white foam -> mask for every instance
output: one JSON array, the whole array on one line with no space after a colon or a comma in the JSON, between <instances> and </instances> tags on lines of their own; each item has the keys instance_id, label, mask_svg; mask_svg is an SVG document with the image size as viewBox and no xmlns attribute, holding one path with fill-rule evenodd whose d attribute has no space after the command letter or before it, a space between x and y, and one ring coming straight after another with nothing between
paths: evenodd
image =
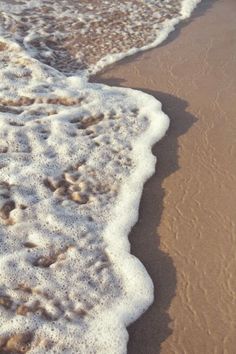
<instances>
[{"instance_id":1,"label":"white foam","mask_svg":"<svg viewBox=\"0 0 236 354\"><path fill-rule=\"evenodd\" d=\"M182 0L182 10L181 8L182 19L186 19L186 18L190 17L191 14L194 9L201 1L202 0Z\"/></svg>"},{"instance_id":2,"label":"white foam","mask_svg":"<svg viewBox=\"0 0 236 354\"><path fill-rule=\"evenodd\" d=\"M15 338L17 345L23 347L29 342L28 353L125 353L128 339L126 327L143 313L153 301L153 284L144 267L139 260L130 254L130 246L127 236L138 218L138 208L144 182L154 173L156 160L150 151L153 144L164 136L169 124L169 118L161 111L161 104L150 95L134 90L89 83L86 75L97 71L109 64L135 52L148 49L161 43L180 20L189 16L192 9L199 1L183 1L181 13L178 17L163 22L155 41L140 48L134 48L118 54L108 55L77 76L67 77L62 73L32 58L38 51L31 47L34 32L27 33L23 42L28 54L22 48L22 37L18 37L20 45L13 42L17 37L0 38L0 231L1 235L0 254L0 348L10 347L13 352L20 352L13 343ZM14 8L13 17L22 12L22 6L28 9L37 5L37 1L31 0L26 5L19 2ZM12 12L12 5L3 1L1 10ZM1 36L8 37L8 29L2 29ZM13 337L15 333L23 336L18 338Z\"/></svg>"},{"instance_id":3,"label":"white foam","mask_svg":"<svg viewBox=\"0 0 236 354\"><path fill-rule=\"evenodd\" d=\"M102 348L111 336L116 338L106 353L125 352L127 337L125 327L142 313L153 299L153 285L142 264L129 253L128 233L138 216L138 206L144 181L154 172L155 160L151 153L152 144L164 135L169 123L168 119L161 109L160 103L152 97L134 90L117 88L88 83L84 78L64 76L32 59L15 44L2 40L0 45L6 45L1 54L1 81L3 88L0 97L2 105L0 116L0 138L2 153L0 157L0 190L2 207L7 203L10 209L2 208L0 275L1 301L8 300L0 309L0 335L7 340L13 332L22 332L26 328L35 335L30 352L43 353L47 341L53 342L52 352L60 353L65 345L69 353L86 352L103 352ZM54 333L49 332L53 322Z\"/></svg>"},{"instance_id":4,"label":"white foam","mask_svg":"<svg viewBox=\"0 0 236 354\"><path fill-rule=\"evenodd\" d=\"M28 2L24 0L19 3L12 5L2 2L0 6L3 15L1 21L0 30L4 36L16 40L34 57L45 63L58 69L69 75L73 73L81 74L80 70L82 69L94 74L106 66L123 58L154 47L162 42L180 21L188 17L199 0L176 0L154 1L148 0L135 2L131 1L127 2L111 3L104 0L100 0L99 7L92 8L87 1L77 2L71 2L48 0L32 1ZM24 20L27 15L27 21Z\"/></svg>"}]
</instances>

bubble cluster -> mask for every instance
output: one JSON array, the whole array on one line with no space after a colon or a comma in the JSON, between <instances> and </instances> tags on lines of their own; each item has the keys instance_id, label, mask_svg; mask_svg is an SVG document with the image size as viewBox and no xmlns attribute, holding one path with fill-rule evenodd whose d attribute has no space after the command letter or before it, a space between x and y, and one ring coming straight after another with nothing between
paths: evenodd
<instances>
[{"instance_id":1,"label":"bubble cluster","mask_svg":"<svg viewBox=\"0 0 236 354\"><path fill-rule=\"evenodd\" d=\"M85 353L125 353L127 340L126 327L146 310L153 299L153 285L142 264L131 255L127 235L138 218L138 208L143 184L154 171L155 159L151 153L151 146L164 135L170 122L161 109L161 104L151 96L134 90L109 87L86 82L88 74L112 61L120 52L129 53L164 38L183 15L183 5L187 17L198 0L132 0L113 2L102 0L89 1L61 0L1 0L0 5L0 353L26 353L34 354Z\"/></svg>"},{"instance_id":2,"label":"bubble cluster","mask_svg":"<svg viewBox=\"0 0 236 354\"><path fill-rule=\"evenodd\" d=\"M107 55L124 52L132 48L140 48L149 43L153 42L163 27L164 22L174 18L180 17L182 0L173 0L151 1L136 0L113 2L102 0L91 1L85 0L79 1L51 0L29 1L21 0L9 5L4 0L0 6L0 18L2 33L8 38L13 38L34 57L47 64L67 74L88 68L96 64L99 60Z\"/></svg>"},{"instance_id":3,"label":"bubble cluster","mask_svg":"<svg viewBox=\"0 0 236 354\"><path fill-rule=\"evenodd\" d=\"M104 325L101 316L108 312L107 318L111 318L111 312L117 319L125 310L116 312L119 307L123 308L123 299L128 302L129 283L119 261L113 253L120 229L119 222L112 234L113 242L109 242L104 236L108 231L108 226L118 219L113 213L120 202L134 198L132 188L122 197L122 190L138 167L140 155L135 149L135 143L149 130L153 132L151 126L155 120L157 132L167 128L167 120L155 99L131 90L111 88L96 84L90 84L80 77L66 77L29 57L18 45L2 39L0 45L1 51L0 86L5 89L0 92L0 246L0 352L43 353L46 347L56 353L62 352L63 345L70 353L87 352L85 348L91 341L91 336L98 338L97 330L88 330L92 326ZM138 306L150 301L150 290L147 286L146 296L131 301ZM139 278L143 285L143 271L141 267ZM65 328L70 334L71 340L66 339ZM100 351L98 342L94 351ZM25 66L27 61L27 77ZM154 105L154 113L150 115Z\"/></svg>"}]
</instances>

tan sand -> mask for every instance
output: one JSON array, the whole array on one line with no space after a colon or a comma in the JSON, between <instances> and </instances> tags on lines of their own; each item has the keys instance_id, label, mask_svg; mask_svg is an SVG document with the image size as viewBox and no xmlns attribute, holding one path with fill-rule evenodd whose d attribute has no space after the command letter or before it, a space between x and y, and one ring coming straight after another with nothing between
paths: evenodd
<instances>
[{"instance_id":1,"label":"tan sand","mask_svg":"<svg viewBox=\"0 0 236 354\"><path fill-rule=\"evenodd\" d=\"M96 81L141 89L158 98L163 104L163 109L171 118L171 127L166 137L153 148L158 160L156 174L145 186L140 209L140 217L130 236L132 251L145 265L155 284L156 291L154 304L139 320L130 327L129 354L184 353L193 354L236 353L236 275L236 235L235 231L236 213L236 141L236 0L203 0L191 19L178 27L160 47L122 62L97 77Z\"/></svg>"}]
</instances>

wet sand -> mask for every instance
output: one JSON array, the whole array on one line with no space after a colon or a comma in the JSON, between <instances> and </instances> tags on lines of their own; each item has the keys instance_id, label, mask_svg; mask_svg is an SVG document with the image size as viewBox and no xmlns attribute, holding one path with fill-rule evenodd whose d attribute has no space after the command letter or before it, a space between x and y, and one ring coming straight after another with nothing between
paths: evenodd
<instances>
[{"instance_id":1,"label":"wet sand","mask_svg":"<svg viewBox=\"0 0 236 354\"><path fill-rule=\"evenodd\" d=\"M125 60L96 77L96 81L140 89L153 95L163 103L163 110L170 116L171 126L166 137L153 148L157 158L156 173L145 186L140 208L140 217L130 236L132 251L144 264L155 284L155 302L145 314L129 328L130 338L128 349L128 354L172 354L235 353L236 343L235 329L236 325L236 279L235 275L236 263L235 229L236 215L236 190L235 186L236 178L235 146L236 126L236 0L203 0L193 14L192 18L179 26L162 45L155 49Z\"/></svg>"}]
</instances>

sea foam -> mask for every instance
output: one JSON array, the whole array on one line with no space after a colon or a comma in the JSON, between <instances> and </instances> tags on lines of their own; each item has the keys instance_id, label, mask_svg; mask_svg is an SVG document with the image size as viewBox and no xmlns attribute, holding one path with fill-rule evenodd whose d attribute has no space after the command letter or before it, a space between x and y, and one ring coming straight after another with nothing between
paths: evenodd
<instances>
[{"instance_id":1,"label":"sea foam","mask_svg":"<svg viewBox=\"0 0 236 354\"><path fill-rule=\"evenodd\" d=\"M31 0L26 3L1 1L0 9L0 161L0 351L4 353L125 353L128 339L126 327L143 313L153 301L153 284L141 262L130 254L130 247L127 236L138 217L138 207L144 182L154 173L156 159L151 152L152 145L164 136L169 124L169 118L161 111L161 104L151 96L134 90L89 83L87 75L124 56L160 43L179 20L190 14L192 7L199 1L183 2L186 7L176 6L172 13L178 13L178 18L165 19L163 27L159 30L156 42L128 50L120 54L104 55L103 51L86 62L81 52L76 56L71 52L71 60L65 65L69 48L62 45L68 42L68 34L63 27L51 33L55 41L48 37L50 29L41 25L59 22L74 25L77 21L97 23L96 9L86 1L80 1L87 9L76 9L74 17L72 12L74 1L39 1ZM174 1L170 0L159 3L164 15ZM128 11L127 4L120 3L118 11ZM146 1L151 11L158 2ZM136 6L135 15L138 19L140 9ZM114 4L110 11L113 16L116 9Z\"/></svg>"}]
</instances>

